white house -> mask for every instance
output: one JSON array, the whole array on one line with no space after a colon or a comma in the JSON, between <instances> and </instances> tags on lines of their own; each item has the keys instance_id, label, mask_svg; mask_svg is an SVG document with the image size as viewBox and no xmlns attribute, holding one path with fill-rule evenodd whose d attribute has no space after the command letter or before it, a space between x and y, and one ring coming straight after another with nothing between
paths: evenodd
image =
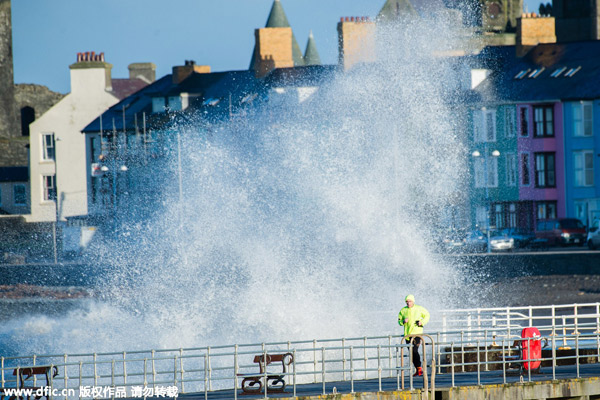
<instances>
[{"instance_id":1,"label":"white house","mask_svg":"<svg viewBox=\"0 0 600 400\"><path fill-rule=\"evenodd\" d=\"M31 195L31 214L25 216L28 222L50 222L58 220L64 221L68 217L87 215L88 210L87 197L87 182L90 172L87 167L85 135L81 133L82 129L99 115L120 100L147 85L153 78L155 66L150 63L134 64L137 66L144 65L150 70L150 74L139 73L139 69L130 69L130 79L111 79L112 65L104 61L104 53L85 52L77 54L77 62L70 66L71 92L30 125L30 173ZM134 70L137 74L132 77Z\"/></svg>"}]
</instances>

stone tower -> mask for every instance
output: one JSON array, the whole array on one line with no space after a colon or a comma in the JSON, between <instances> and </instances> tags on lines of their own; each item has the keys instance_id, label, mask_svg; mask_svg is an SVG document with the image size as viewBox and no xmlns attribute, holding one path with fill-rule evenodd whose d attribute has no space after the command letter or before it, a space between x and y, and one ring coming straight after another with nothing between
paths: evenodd
<instances>
[{"instance_id":1,"label":"stone tower","mask_svg":"<svg viewBox=\"0 0 600 400\"><path fill-rule=\"evenodd\" d=\"M523 0L481 0L481 21L483 30L487 32L506 33L514 33L516 30L517 20L521 15L523 11Z\"/></svg>"},{"instance_id":2,"label":"stone tower","mask_svg":"<svg viewBox=\"0 0 600 400\"><path fill-rule=\"evenodd\" d=\"M0 153L5 152L10 152L9 146L11 147L9 139L21 134L16 130L16 114L14 92L12 40L11 5L10 0L0 0Z\"/></svg>"},{"instance_id":3,"label":"stone tower","mask_svg":"<svg viewBox=\"0 0 600 400\"><path fill-rule=\"evenodd\" d=\"M553 15L556 19L556 34L558 42L564 42L588 40L600 40L600 0L553 0Z\"/></svg>"},{"instance_id":4,"label":"stone tower","mask_svg":"<svg viewBox=\"0 0 600 400\"><path fill-rule=\"evenodd\" d=\"M265 28L290 28L289 22L281 4L280 0L274 0ZM302 52L293 32L292 33L292 53L294 66L302 66L304 63ZM260 59L256 46L255 45L249 69L252 70L257 70L256 64Z\"/></svg>"}]
</instances>

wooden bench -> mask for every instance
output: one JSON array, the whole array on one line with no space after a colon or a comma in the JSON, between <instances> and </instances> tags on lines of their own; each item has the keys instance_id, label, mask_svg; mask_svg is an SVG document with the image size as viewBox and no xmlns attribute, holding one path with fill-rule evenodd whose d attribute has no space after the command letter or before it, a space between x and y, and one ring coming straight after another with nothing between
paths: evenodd
<instances>
[{"instance_id":1,"label":"wooden bench","mask_svg":"<svg viewBox=\"0 0 600 400\"><path fill-rule=\"evenodd\" d=\"M242 384L242 389L243 393L250 394L262 393L265 385L264 379L266 376L266 388L268 392L284 392L286 384L285 379L285 375L287 371L286 367L293 363L293 357L292 353L285 353L283 354L277 354L255 355L253 362L259 365L259 373L255 374L236 374L240 377L243 377ZM281 363L282 370L280 374L266 371L268 366L276 363Z\"/></svg>"},{"instance_id":2,"label":"wooden bench","mask_svg":"<svg viewBox=\"0 0 600 400\"><path fill-rule=\"evenodd\" d=\"M33 378L39 376L45 377L45 387L51 387L52 385L53 378L58 375L58 368L55 366L36 366L34 367L20 367L14 369L12 375L16 377L16 388L23 389L32 389L34 392L33 398L38 399L45 396L38 396L34 394L37 389L43 388L43 386L33 386ZM4 388L0 388L0 399L6 398ZM10 399L14 399L18 396L11 396ZM30 386L27 385L31 382Z\"/></svg>"}]
</instances>

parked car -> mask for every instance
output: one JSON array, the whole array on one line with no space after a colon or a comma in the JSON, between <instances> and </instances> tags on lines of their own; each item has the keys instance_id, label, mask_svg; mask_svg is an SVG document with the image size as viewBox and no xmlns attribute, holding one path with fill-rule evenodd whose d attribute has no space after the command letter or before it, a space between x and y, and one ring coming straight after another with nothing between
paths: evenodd
<instances>
[{"instance_id":1,"label":"parked car","mask_svg":"<svg viewBox=\"0 0 600 400\"><path fill-rule=\"evenodd\" d=\"M466 232L461 229L450 229L441 234L441 251L446 252L460 252L464 250L465 246L465 242Z\"/></svg>"},{"instance_id":2,"label":"parked car","mask_svg":"<svg viewBox=\"0 0 600 400\"><path fill-rule=\"evenodd\" d=\"M512 251L515 247L515 242L514 238L497 231L498 232L490 232L490 249L493 251Z\"/></svg>"},{"instance_id":3,"label":"parked car","mask_svg":"<svg viewBox=\"0 0 600 400\"><path fill-rule=\"evenodd\" d=\"M560 219L538 220L536 228L536 238L541 239L546 239L549 245L565 245L574 244L582 246L586 242L587 232L585 227L580 220L573 218L564 218Z\"/></svg>"},{"instance_id":4,"label":"parked car","mask_svg":"<svg viewBox=\"0 0 600 400\"><path fill-rule=\"evenodd\" d=\"M479 230L475 230L468 233L465 238L465 251L476 252L482 252L487 250L487 235Z\"/></svg>"},{"instance_id":5,"label":"parked car","mask_svg":"<svg viewBox=\"0 0 600 400\"><path fill-rule=\"evenodd\" d=\"M600 220L596 219L591 225L588 231L587 239L586 241L588 246L590 250L600 249Z\"/></svg>"},{"instance_id":6,"label":"parked car","mask_svg":"<svg viewBox=\"0 0 600 400\"><path fill-rule=\"evenodd\" d=\"M514 248L521 248L530 246L536 238L534 233L523 228L517 227L513 227L511 228L505 228L500 231L501 235L508 237L513 238L514 242Z\"/></svg>"}]
</instances>

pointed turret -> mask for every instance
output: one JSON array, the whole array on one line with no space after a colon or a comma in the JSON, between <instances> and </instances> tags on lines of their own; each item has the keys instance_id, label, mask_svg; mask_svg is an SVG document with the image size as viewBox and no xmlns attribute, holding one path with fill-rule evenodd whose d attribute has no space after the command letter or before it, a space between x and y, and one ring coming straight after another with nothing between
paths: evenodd
<instances>
[{"instance_id":1,"label":"pointed turret","mask_svg":"<svg viewBox=\"0 0 600 400\"><path fill-rule=\"evenodd\" d=\"M304 65L321 65L321 61L319 56L314 38L312 31L311 30L309 37L306 48L304 56Z\"/></svg>"},{"instance_id":2,"label":"pointed turret","mask_svg":"<svg viewBox=\"0 0 600 400\"><path fill-rule=\"evenodd\" d=\"M289 22L281 4L280 0L274 0L265 28L290 28ZM300 66L304 65L302 53L298 43L292 31L292 53L294 64L294 66ZM249 69L254 69L257 56L256 51L256 47L255 45Z\"/></svg>"},{"instance_id":3,"label":"pointed turret","mask_svg":"<svg viewBox=\"0 0 600 400\"><path fill-rule=\"evenodd\" d=\"M386 22L392 22L400 20L407 18L418 18L419 16L417 12L409 0L387 0L386 2L380 11L377 18L379 21Z\"/></svg>"}]
</instances>

